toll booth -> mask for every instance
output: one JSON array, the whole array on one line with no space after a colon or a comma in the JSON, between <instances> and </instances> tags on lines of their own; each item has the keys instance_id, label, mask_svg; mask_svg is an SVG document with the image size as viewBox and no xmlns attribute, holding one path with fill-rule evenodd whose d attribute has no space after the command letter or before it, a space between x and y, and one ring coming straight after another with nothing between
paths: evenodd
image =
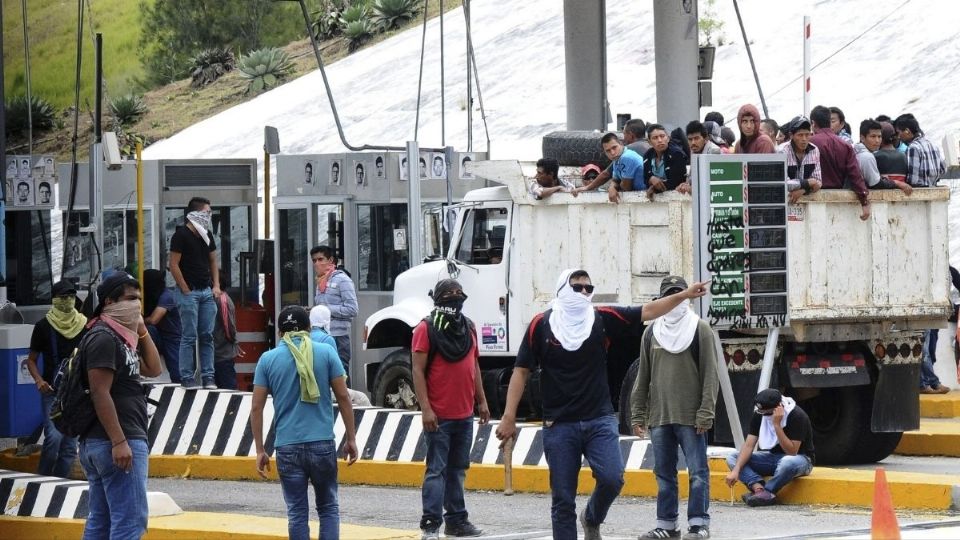
<instances>
[{"instance_id":1,"label":"toll booth","mask_svg":"<svg viewBox=\"0 0 960 540\"><path fill-rule=\"evenodd\" d=\"M219 256L219 268L226 279L220 284L224 290L240 288L241 253L254 251L254 233L257 229L257 171L255 159L189 159L143 161L144 268L166 269L170 239L177 226L184 223L187 204L193 196L202 196L211 199L213 230ZM139 268L137 258L137 218L136 163L126 162L117 170L104 171L103 188L104 223L102 269L127 269L135 274ZM80 231L90 222L88 166L80 164L74 209L69 223L64 224L66 252L63 262L63 276L89 284L96 271L96 251L91 235ZM65 221L69 189L68 182L60 182L60 221ZM69 178L69 166L62 166L59 178ZM168 285L173 286L173 279L168 275Z\"/></svg>"},{"instance_id":2,"label":"toll booth","mask_svg":"<svg viewBox=\"0 0 960 540\"><path fill-rule=\"evenodd\" d=\"M277 156L277 191L274 214L276 300L274 317L287 305L314 306L315 277L309 254L312 246L329 245L335 249L341 263L351 275L357 291L359 313L353 320L351 330L351 388L369 392L372 375L365 372L364 366L381 360L386 354L381 350L362 351L363 322L371 314L393 303L394 280L401 272L422 261L409 261L407 205L408 194L406 152L379 152ZM425 216L423 230L414 233L421 234L424 256L442 256L448 244L444 230L444 213L437 211L447 200L447 175L452 201L459 202L468 191L486 186L485 181L472 178L464 162L486 158L485 153L454 152L448 162L442 152L421 151L419 169L422 177L420 181L421 207Z\"/></svg>"}]
</instances>

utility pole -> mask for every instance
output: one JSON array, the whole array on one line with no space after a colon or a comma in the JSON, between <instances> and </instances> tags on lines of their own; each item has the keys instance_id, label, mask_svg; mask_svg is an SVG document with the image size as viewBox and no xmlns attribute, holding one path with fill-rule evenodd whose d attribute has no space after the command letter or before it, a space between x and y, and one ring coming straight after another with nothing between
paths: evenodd
<instances>
[{"instance_id":1,"label":"utility pole","mask_svg":"<svg viewBox=\"0 0 960 540\"><path fill-rule=\"evenodd\" d=\"M669 124L675 127L682 127L691 119L699 118L699 88L698 84L699 40L697 0L653 0L655 61L657 107L657 121L662 124Z\"/></svg>"}]
</instances>

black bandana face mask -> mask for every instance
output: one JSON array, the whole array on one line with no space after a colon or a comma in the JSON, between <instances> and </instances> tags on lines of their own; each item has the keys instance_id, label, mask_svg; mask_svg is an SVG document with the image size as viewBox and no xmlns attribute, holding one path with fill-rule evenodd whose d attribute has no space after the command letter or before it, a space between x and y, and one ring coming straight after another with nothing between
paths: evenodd
<instances>
[{"instance_id":1,"label":"black bandana face mask","mask_svg":"<svg viewBox=\"0 0 960 540\"><path fill-rule=\"evenodd\" d=\"M436 303L435 310L446 315L455 316L459 315L462 311L465 300L465 298L450 298Z\"/></svg>"}]
</instances>

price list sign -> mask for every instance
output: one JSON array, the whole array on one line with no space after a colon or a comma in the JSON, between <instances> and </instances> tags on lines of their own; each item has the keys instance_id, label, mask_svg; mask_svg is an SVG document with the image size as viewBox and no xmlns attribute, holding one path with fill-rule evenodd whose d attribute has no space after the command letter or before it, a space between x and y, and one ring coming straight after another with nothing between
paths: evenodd
<instances>
[{"instance_id":1,"label":"price list sign","mask_svg":"<svg viewBox=\"0 0 960 540\"><path fill-rule=\"evenodd\" d=\"M787 325L788 288L787 249L787 204L785 180L785 164L781 156L744 155L740 156L701 156L697 166L696 198L698 204L699 253L702 279L711 279L709 302L701 303L701 316L713 326L728 329L768 328Z\"/></svg>"}]
</instances>

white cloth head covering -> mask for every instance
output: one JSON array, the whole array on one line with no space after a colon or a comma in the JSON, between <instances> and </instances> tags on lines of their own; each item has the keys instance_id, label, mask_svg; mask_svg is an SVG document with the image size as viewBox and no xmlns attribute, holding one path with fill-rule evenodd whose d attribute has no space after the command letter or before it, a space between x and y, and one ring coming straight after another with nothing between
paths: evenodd
<instances>
[{"instance_id":1,"label":"white cloth head covering","mask_svg":"<svg viewBox=\"0 0 960 540\"><path fill-rule=\"evenodd\" d=\"M311 327L315 327L320 328L326 331L328 330L330 325L331 315L329 308L324 305L315 305L310 311L309 315Z\"/></svg>"},{"instance_id":2,"label":"white cloth head covering","mask_svg":"<svg viewBox=\"0 0 960 540\"><path fill-rule=\"evenodd\" d=\"M554 335L565 350L570 351L578 350L591 333L595 317L595 313L592 303L592 294L586 295L573 291L569 284L570 275L578 269L566 269L561 273L556 286L557 295L551 306L552 310L549 320L550 327Z\"/></svg>"},{"instance_id":3,"label":"white cloth head covering","mask_svg":"<svg viewBox=\"0 0 960 540\"><path fill-rule=\"evenodd\" d=\"M773 416L761 416L761 424L758 439L758 448L761 450L769 450L779 443L773 423ZM781 403L784 409L784 415L780 423L781 427L785 427L789 415L796 405L794 398L783 396Z\"/></svg>"},{"instance_id":4,"label":"white cloth head covering","mask_svg":"<svg viewBox=\"0 0 960 540\"><path fill-rule=\"evenodd\" d=\"M685 300L671 310L653 322L653 331L658 343L667 351L675 354L687 349L690 345L697 329L699 318L690 308L689 303Z\"/></svg>"}]
</instances>

